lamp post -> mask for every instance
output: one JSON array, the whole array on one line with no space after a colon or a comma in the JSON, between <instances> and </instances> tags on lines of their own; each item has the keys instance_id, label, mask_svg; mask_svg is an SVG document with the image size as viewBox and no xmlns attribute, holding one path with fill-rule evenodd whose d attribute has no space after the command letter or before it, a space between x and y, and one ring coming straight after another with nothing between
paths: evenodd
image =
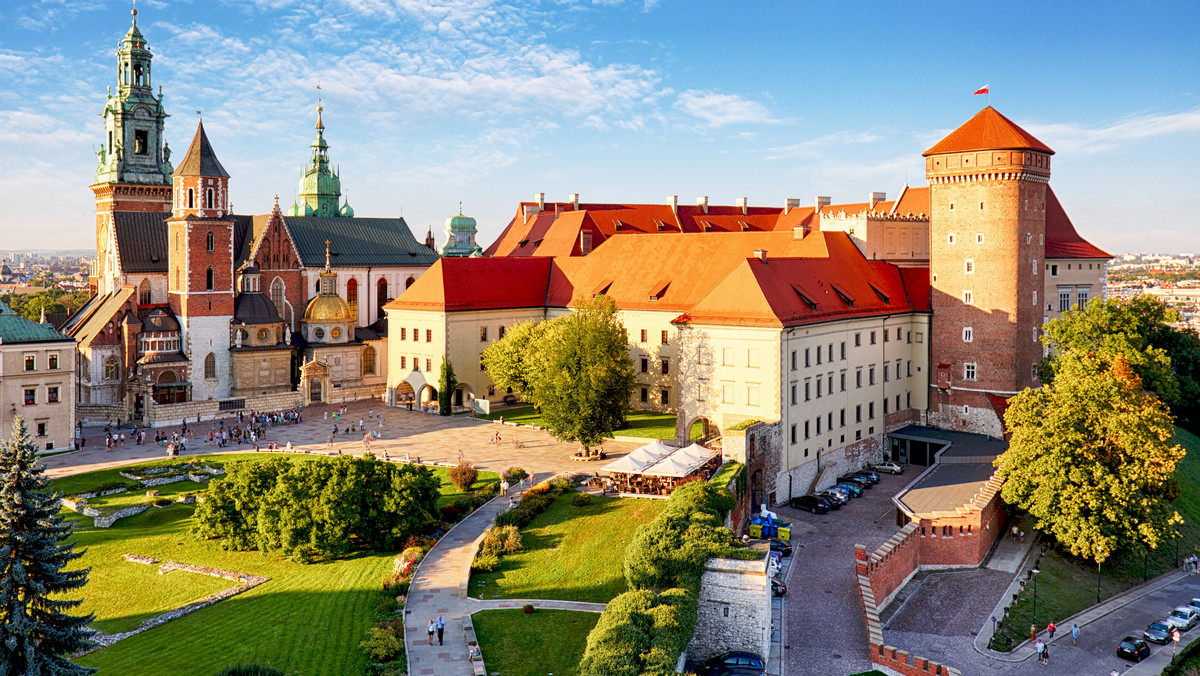
<instances>
[{"instance_id":1,"label":"lamp post","mask_svg":"<svg viewBox=\"0 0 1200 676\"><path fill-rule=\"evenodd\" d=\"M1031 571L1030 577L1033 582L1033 612L1032 623L1036 628L1037 624L1037 592L1036 575L1041 571L1035 566Z\"/></svg>"},{"instance_id":2,"label":"lamp post","mask_svg":"<svg viewBox=\"0 0 1200 676\"><path fill-rule=\"evenodd\" d=\"M1106 550L1103 545L1098 545L1096 549L1097 572L1096 603L1099 604L1101 600L1101 563L1105 555Z\"/></svg>"}]
</instances>

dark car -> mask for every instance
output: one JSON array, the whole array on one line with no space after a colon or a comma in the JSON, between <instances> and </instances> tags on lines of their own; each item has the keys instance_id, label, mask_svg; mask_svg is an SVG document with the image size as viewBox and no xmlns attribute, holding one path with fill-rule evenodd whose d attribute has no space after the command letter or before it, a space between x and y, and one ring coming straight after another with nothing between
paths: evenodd
<instances>
[{"instance_id":1,"label":"dark car","mask_svg":"<svg viewBox=\"0 0 1200 676\"><path fill-rule=\"evenodd\" d=\"M1144 640L1129 636L1120 641L1117 650L1117 656L1126 659L1139 662L1150 655L1150 648Z\"/></svg>"},{"instance_id":2,"label":"dark car","mask_svg":"<svg viewBox=\"0 0 1200 676\"><path fill-rule=\"evenodd\" d=\"M871 488L873 485L869 478L861 475L852 474L850 475L845 475L839 478L839 482L844 483L853 483L865 488Z\"/></svg>"},{"instance_id":3,"label":"dark car","mask_svg":"<svg viewBox=\"0 0 1200 676\"><path fill-rule=\"evenodd\" d=\"M862 477L868 480L871 485L877 484L880 480L879 474L871 469L863 469L848 474L847 476L853 476Z\"/></svg>"},{"instance_id":4,"label":"dark car","mask_svg":"<svg viewBox=\"0 0 1200 676\"><path fill-rule=\"evenodd\" d=\"M786 584L773 578L771 580L771 585L773 596L780 597L786 595L787 591Z\"/></svg>"},{"instance_id":5,"label":"dark car","mask_svg":"<svg viewBox=\"0 0 1200 676\"><path fill-rule=\"evenodd\" d=\"M861 483L847 481L838 484L835 488L841 488L850 492L853 497L861 497L864 487Z\"/></svg>"},{"instance_id":6,"label":"dark car","mask_svg":"<svg viewBox=\"0 0 1200 676\"><path fill-rule=\"evenodd\" d=\"M838 493L831 491L824 491L814 495L826 500L829 504L831 510L835 510L840 509L840 506L845 503L845 497Z\"/></svg>"},{"instance_id":7,"label":"dark car","mask_svg":"<svg viewBox=\"0 0 1200 676\"><path fill-rule=\"evenodd\" d=\"M770 551L775 552L779 552L781 556L786 557L791 556L792 552L792 547L785 541L775 538L771 538L767 540L769 545Z\"/></svg>"},{"instance_id":8,"label":"dark car","mask_svg":"<svg viewBox=\"0 0 1200 676\"><path fill-rule=\"evenodd\" d=\"M760 655L743 651L730 651L707 660L699 672L703 676L715 676L723 674L731 674L744 673L748 674L765 673L765 661Z\"/></svg>"},{"instance_id":9,"label":"dark car","mask_svg":"<svg viewBox=\"0 0 1200 676\"><path fill-rule=\"evenodd\" d=\"M1165 622L1160 621L1150 624L1143 633L1144 639L1150 641L1163 645L1167 644L1171 637L1172 627Z\"/></svg>"},{"instance_id":10,"label":"dark car","mask_svg":"<svg viewBox=\"0 0 1200 676\"><path fill-rule=\"evenodd\" d=\"M813 495L803 495L791 499L790 504L793 508L806 510L816 514L825 514L831 509L831 505L826 499Z\"/></svg>"}]
</instances>

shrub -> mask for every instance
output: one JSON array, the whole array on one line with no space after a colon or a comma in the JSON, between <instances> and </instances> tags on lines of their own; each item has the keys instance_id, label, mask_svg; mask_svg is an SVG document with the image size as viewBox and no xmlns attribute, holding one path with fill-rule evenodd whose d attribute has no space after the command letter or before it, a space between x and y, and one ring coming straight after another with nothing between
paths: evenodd
<instances>
[{"instance_id":1,"label":"shrub","mask_svg":"<svg viewBox=\"0 0 1200 676\"><path fill-rule=\"evenodd\" d=\"M359 644L373 660L380 662L390 661L402 652L403 646L401 641L388 625L376 625L368 629L368 638Z\"/></svg>"},{"instance_id":2,"label":"shrub","mask_svg":"<svg viewBox=\"0 0 1200 676\"><path fill-rule=\"evenodd\" d=\"M536 515L542 512L552 504L553 500L550 496L543 494L534 494L526 493L518 504L522 508L530 511Z\"/></svg>"},{"instance_id":3,"label":"shrub","mask_svg":"<svg viewBox=\"0 0 1200 676\"><path fill-rule=\"evenodd\" d=\"M477 490L474 493L480 504L492 498L498 493L499 487L498 482L486 482Z\"/></svg>"},{"instance_id":4,"label":"shrub","mask_svg":"<svg viewBox=\"0 0 1200 676\"><path fill-rule=\"evenodd\" d=\"M514 526L521 527L525 524L521 523L522 510L515 508L496 515L495 522L497 526Z\"/></svg>"},{"instance_id":5,"label":"shrub","mask_svg":"<svg viewBox=\"0 0 1200 676\"><path fill-rule=\"evenodd\" d=\"M240 664L226 666L215 676L286 676L285 672L270 666L254 663Z\"/></svg>"},{"instance_id":6,"label":"shrub","mask_svg":"<svg viewBox=\"0 0 1200 676\"><path fill-rule=\"evenodd\" d=\"M375 611L377 616L386 617L392 615L401 609L401 604L395 595L385 594L381 594L375 605Z\"/></svg>"},{"instance_id":7,"label":"shrub","mask_svg":"<svg viewBox=\"0 0 1200 676\"><path fill-rule=\"evenodd\" d=\"M508 525L506 526L498 526L487 531L480 547L480 553L491 555L511 554L522 549L522 540L520 531L516 526Z\"/></svg>"},{"instance_id":8,"label":"shrub","mask_svg":"<svg viewBox=\"0 0 1200 676\"><path fill-rule=\"evenodd\" d=\"M159 498L153 501L154 506L163 507L174 504L173 500L166 498Z\"/></svg>"},{"instance_id":9,"label":"shrub","mask_svg":"<svg viewBox=\"0 0 1200 676\"><path fill-rule=\"evenodd\" d=\"M472 565L472 571L479 573L491 573L498 569L500 565L500 561L499 557L493 554L486 554L480 553L475 559Z\"/></svg>"},{"instance_id":10,"label":"shrub","mask_svg":"<svg viewBox=\"0 0 1200 676\"><path fill-rule=\"evenodd\" d=\"M591 505L592 500L592 496L587 493L579 492L574 495L571 501L573 506L580 507Z\"/></svg>"},{"instance_id":11,"label":"shrub","mask_svg":"<svg viewBox=\"0 0 1200 676\"><path fill-rule=\"evenodd\" d=\"M464 496L456 499L452 504L464 516L468 515L476 509L479 505L474 496L468 497Z\"/></svg>"},{"instance_id":12,"label":"shrub","mask_svg":"<svg viewBox=\"0 0 1200 676\"><path fill-rule=\"evenodd\" d=\"M525 470L519 467L512 467L502 472L502 477L511 484L514 484L528 477L530 475Z\"/></svg>"},{"instance_id":13,"label":"shrub","mask_svg":"<svg viewBox=\"0 0 1200 676\"><path fill-rule=\"evenodd\" d=\"M461 510L456 506L452 504L444 506L439 509L440 518L443 523L451 524L456 522L462 517Z\"/></svg>"},{"instance_id":14,"label":"shrub","mask_svg":"<svg viewBox=\"0 0 1200 676\"><path fill-rule=\"evenodd\" d=\"M478 473L477 469L472 465L463 459L454 467L449 470L449 478L452 483L463 492L469 491L476 480Z\"/></svg>"},{"instance_id":15,"label":"shrub","mask_svg":"<svg viewBox=\"0 0 1200 676\"><path fill-rule=\"evenodd\" d=\"M567 478L561 478L552 482L551 487L551 493L555 496L560 496L573 489L573 483L571 479Z\"/></svg>"},{"instance_id":16,"label":"shrub","mask_svg":"<svg viewBox=\"0 0 1200 676\"><path fill-rule=\"evenodd\" d=\"M525 604L522 608L522 612L525 614L533 614L535 610L534 606L531 604Z\"/></svg>"}]
</instances>

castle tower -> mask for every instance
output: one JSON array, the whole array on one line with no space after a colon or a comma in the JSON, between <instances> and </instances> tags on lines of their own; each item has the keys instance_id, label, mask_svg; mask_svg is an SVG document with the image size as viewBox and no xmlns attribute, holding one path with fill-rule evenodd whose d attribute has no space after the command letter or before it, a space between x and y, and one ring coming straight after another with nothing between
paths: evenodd
<instances>
[{"instance_id":1,"label":"castle tower","mask_svg":"<svg viewBox=\"0 0 1200 676\"><path fill-rule=\"evenodd\" d=\"M133 9L133 24L117 48L117 86L115 94L110 86L102 116L105 120L105 136L97 153L98 163L92 188L96 199L97 239L97 256L92 273L98 293L106 293L120 286L118 265L112 233L114 212L123 211L166 213L171 209L171 177L170 150L162 137L166 116L161 88L156 97L152 87L151 54L136 23L137 10Z\"/></svg>"},{"instance_id":2,"label":"castle tower","mask_svg":"<svg viewBox=\"0 0 1200 676\"><path fill-rule=\"evenodd\" d=\"M172 216L168 221L168 295L170 306L180 321L183 351L189 359L193 399L224 398L229 396L230 383L229 331L234 312L233 223L228 211L228 176L213 151L201 122L186 155L174 173L174 207Z\"/></svg>"},{"instance_id":3,"label":"castle tower","mask_svg":"<svg viewBox=\"0 0 1200 676\"><path fill-rule=\"evenodd\" d=\"M310 216L329 217L334 216L353 217L354 213L348 202L339 206L341 195L340 177L330 166L328 156L328 145L323 137L324 127L322 116L323 109L319 99L317 108L316 137L311 145L311 157L298 186L299 203L293 203L288 216Z\"/></svg>"},{"instance_id":4,"label":"castle tower","mask_svg":"<svg viewBox=\"0 0 1200 676\"><path fill-rule=\"evenodd\" d=\"M1035 383L1032 370L1042 357L1039 335L1043 315L1037 294L1044 287L1045 211L1051 149L989 106L924 153L930 190L931 272L933 321L931 331L932 364L936 370L931 379L930 417L939 425L1000 436L1003 430L989 394L1006 398Z\"/></svg>"}]
</instances>

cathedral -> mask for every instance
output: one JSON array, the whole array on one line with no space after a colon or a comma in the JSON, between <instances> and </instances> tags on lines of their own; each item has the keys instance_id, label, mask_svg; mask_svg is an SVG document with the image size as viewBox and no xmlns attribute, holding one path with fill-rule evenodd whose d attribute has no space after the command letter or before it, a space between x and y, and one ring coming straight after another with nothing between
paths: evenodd
<instances>
[{"instance_id":1,"label":"cathedral","mask_svg":"<svg viewBox=\"0 0 1200 676\"><path fill-rule=\"evenodd\" d=\"M163 132L167 116L161 84L155 91L151 55L133 10L133 22L117 49L117 85L108 91L103 112L105 131L92 188L96 201L97 254L90 273L91 298L61 329L76 341L78 352L78 409L80 421L122 420L154 425L245 408L272 409L380 397L386 381L387 327L382 307L416 280L439 257L431 236L419 243L403 218L362 218L342 199L340 175L331 167L321 105L317 102L315 135L293 205L258 215L234 214L230 202L230 178L200 121L177 167Z\"/></svg>"}]
</instances>

